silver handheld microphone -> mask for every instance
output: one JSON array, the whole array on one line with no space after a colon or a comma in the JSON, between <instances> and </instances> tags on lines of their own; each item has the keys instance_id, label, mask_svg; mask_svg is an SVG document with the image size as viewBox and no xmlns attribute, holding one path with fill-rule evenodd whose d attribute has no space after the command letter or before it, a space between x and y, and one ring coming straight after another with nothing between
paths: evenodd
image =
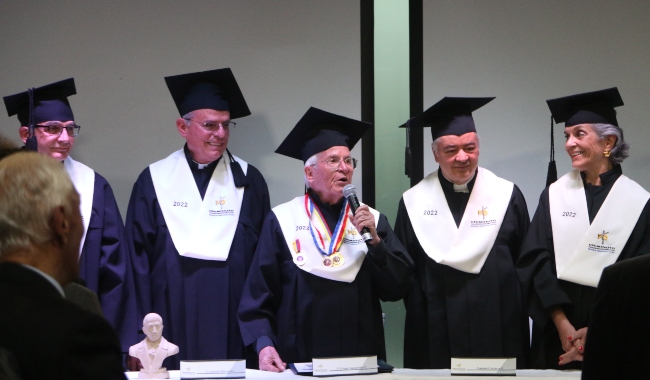
<instances>
[{"instance_id":1,"label":"silver handheld microphone","mask_svg":"<svg viewBox=\"0 0 650 380\"><path fill-rule=\"evenodd\" d=\"M348 201L352 210L353 215L356 214L356 211L360 204L356 195L356 189L354 185L350 184L343 187L343 195ZM363 239L366 243L372 241L372 235L367 227L363 227L361 231L361 235Z\"/></svg>"}]
</instances>

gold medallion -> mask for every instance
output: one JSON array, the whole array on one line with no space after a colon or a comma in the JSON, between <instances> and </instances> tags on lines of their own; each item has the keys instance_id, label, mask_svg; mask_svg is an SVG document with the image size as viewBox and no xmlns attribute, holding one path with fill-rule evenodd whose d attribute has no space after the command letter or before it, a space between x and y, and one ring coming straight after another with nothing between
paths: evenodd
<instances>
[{"instance_id":1,"label":"gold medallion","mask_svg":"<svg viewBox=\"0 0 650 380\"><path fill-rule=\"evenodd\" d=\"M330 257L332 261L332 266L334 267L338 267L343 265L345 260L344 259L340 252L333 253L335 254L330 255Z\"/></svg>"}]
</instances>

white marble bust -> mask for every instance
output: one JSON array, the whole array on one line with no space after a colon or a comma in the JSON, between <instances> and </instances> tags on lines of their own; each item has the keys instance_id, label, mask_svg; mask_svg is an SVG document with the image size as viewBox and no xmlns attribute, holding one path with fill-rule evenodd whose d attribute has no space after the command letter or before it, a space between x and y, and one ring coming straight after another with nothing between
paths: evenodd
<instances>
[{"instance_id":1,"label":"white marble bust","mask_svg":"<svg viewBox=\"0 0 650 380\"><path fill-rule=\"evenodd\" d=\"M179 353L179 347L167 341L162 335L163 326L161 316L155 313L150 313L145 316L143 322L143 331L146 335L146 339L139 343L130 347L129 352L130 356L138 358L142 364L143 368L140 372L138 377L142 379L168 379L170 376L166 369L162 365L163 360L167 357Z\"/></svg>"}]
</instances>

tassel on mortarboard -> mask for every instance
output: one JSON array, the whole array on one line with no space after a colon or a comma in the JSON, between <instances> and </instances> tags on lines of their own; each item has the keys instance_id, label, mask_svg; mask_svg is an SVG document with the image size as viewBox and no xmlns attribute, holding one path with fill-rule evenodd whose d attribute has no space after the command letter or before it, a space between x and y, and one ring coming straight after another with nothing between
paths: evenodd
<instances>
[{"instance_id":1,"label":"tassel on mortarboard","mask_svg":"<svg viewBox=\"0 0 650 380\"><path fill-rule=\"evenodd\" d=\"M405 175L410 178L411 178L412 166L412 154L410 146L410 120L406 122L406 136L405 159Z\"/></svg>"},{"instance_id":2,"label":"tassel on mortarboard","mask_svg":"<svg viewBox=\"0 0 650 380\"><path fill-rule=\"evenodd\" d=\"M34 109L34 88L30 88L28 91L29 101L29 120L28 125L29 133L27 138L25 142L25 149L29 151L38 151L38 146L36 137L35 137L33 107Z\"/></svg>"},{"instance_id":3,"label":"tassel on mortarboard","mask_svg":"<svg viewBox=\"0 0 650 380\"><path fill-rule=\"evenodd\" d=\"M554 129L553 131L554 125L553 118L551 115L551 141L550 156L550 160L548 166L546 182L546 187L550 186L553 183L557 180L557 172L556 163L554 159Z\"/></svg>"}]
</instances>

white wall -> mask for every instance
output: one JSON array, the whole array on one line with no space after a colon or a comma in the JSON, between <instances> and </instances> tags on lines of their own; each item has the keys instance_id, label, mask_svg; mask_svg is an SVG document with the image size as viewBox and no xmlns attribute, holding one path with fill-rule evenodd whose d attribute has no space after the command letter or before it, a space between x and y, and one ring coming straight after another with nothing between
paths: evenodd
<instances>
[{"instance_id":1,"label":"white wall","mask_svg":"<svg viewBox=\"0 0 650 380\"><path fill-rule=\"evenodd\" d=\"M69 0L65 1L0 1L0 95L5 96L70 77L75 77L78 94L70 98L77 123L82 126L81 134L77 137L72 156L92 167L111 183L124 218L133 182L146 166L181 148L184 141L175 129L175 119L179 116L164 81L165 76L231 66L252 112L251 116L237 120L237 128L231 132L229 149L261 170L269 185L272 207L302 193L302 163L274 153L276 148L307 109L313 106L354 118L360 119L360 41L358 1L340 0L282 0L104 1ZM4 111L0 117L0 133L18 142L18 122L15 116L9 119ZM360 172L354 180L360 193ZM360 147L353 154L360 159Z\"/></svg>"}]
</instances>

